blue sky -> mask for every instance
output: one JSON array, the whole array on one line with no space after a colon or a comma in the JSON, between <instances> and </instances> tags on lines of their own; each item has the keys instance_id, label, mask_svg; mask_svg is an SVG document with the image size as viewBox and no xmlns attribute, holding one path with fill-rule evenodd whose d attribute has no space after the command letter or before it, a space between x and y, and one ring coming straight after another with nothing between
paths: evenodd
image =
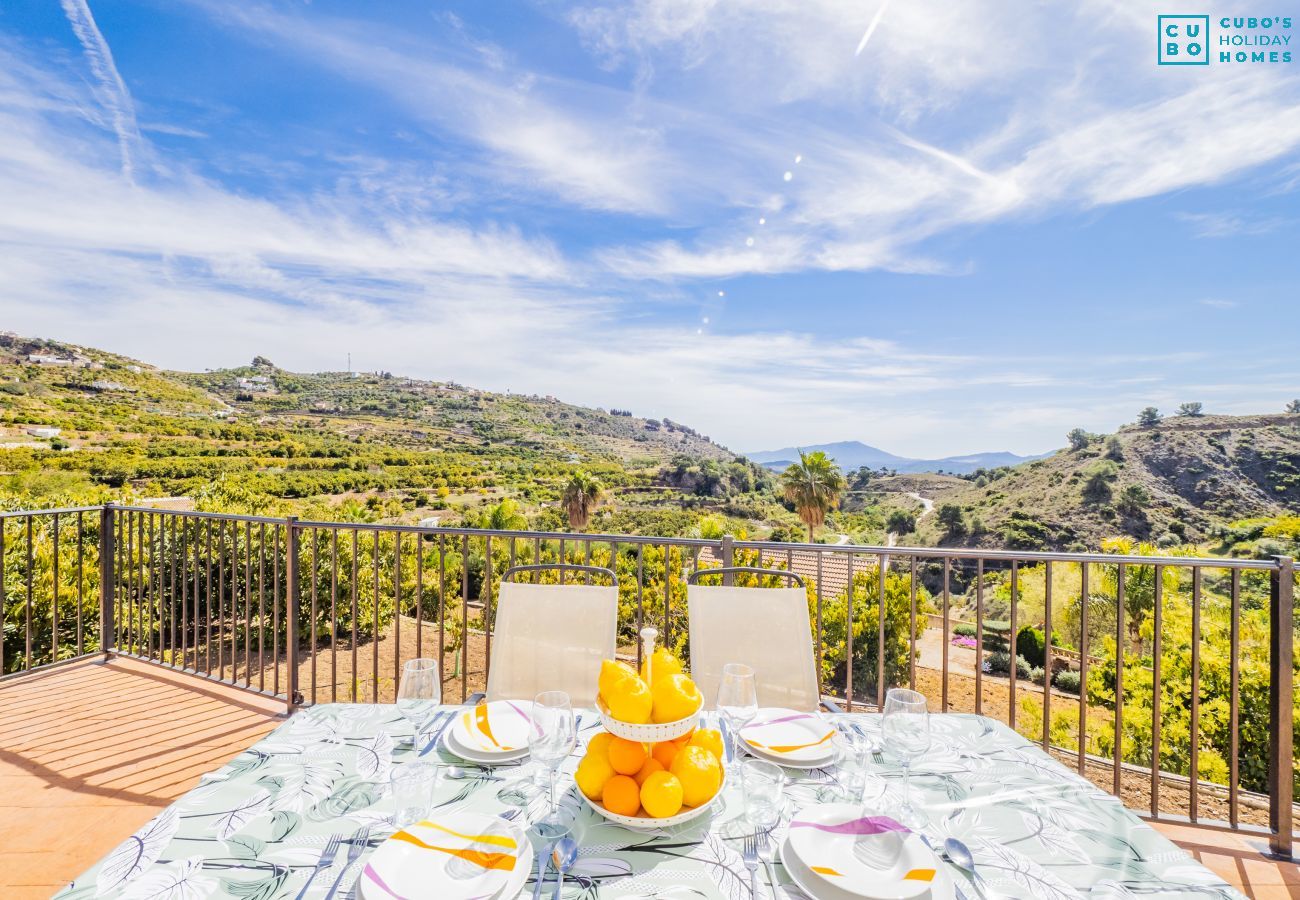
<instances>
[{"instance_id":1,"label":"blue sky","mask_svg":"<svg viewBox=\"0 0 1300 900\"><path fill-rule=\"evenodd\" d=\"M4 328L118 350L164 366L197 369L236 364L260 353L291 369L377 369L562 398L687 422L738 450L856 438L902 454L931 457L993 449L1038 452L1060 445L1069 427L1109 431L1146 406L1201 400L1211 412L1275 411L1300 392L1300 202L1300 65L1164 68L1154 65L1155 3L1084 0L1070 5L812 0L640 0L623 4L497 3L8 0L0 9L0 314ZM1215 5L1214 16L1259 12L1241 3Z\"/></svg>"}]
</instances>

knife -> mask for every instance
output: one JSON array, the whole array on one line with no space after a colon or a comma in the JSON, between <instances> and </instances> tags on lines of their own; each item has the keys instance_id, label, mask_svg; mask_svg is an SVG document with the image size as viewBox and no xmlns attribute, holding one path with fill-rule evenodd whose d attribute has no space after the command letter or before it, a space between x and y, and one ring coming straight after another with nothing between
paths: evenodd
<instances>
[{"instance_id":1,"label":"knife","mask_svg":"<svg viewBox=\"0 0 1300 900\"><path fill-rule=\"evenodd\" d=\"M455 719L457 713L453 711L448 713L436 732L419 755L424 756L428 754L438 743L444 732L451 724Z\"/></svg>"}]
</instances>

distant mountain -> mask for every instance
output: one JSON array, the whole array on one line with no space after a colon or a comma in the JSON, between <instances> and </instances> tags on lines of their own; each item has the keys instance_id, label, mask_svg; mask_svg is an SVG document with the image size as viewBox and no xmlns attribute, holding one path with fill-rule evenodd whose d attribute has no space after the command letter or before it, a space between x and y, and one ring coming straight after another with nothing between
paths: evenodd
<instances>
[{"instance_id":1,"label":"distant mountain","mask_svg":"<svg viewBox=\"0 0 1300 900\"><path fill-rule=\"evenodd\" d=\"M790 447L769 451L763 451L746 454L749 459L773 470L782 469L798 458L799 448L807 452L821 450L831 457L846 471L865 466L869 468L887 468L902 472L945 472L964 474L980 469L1014 465L1050 455L1024 456L1004 451L987 452L936 459L918 459L899 456L858 441L845 441L832 443L805 446L801 448Z\"/></svg>"}]
</instances>

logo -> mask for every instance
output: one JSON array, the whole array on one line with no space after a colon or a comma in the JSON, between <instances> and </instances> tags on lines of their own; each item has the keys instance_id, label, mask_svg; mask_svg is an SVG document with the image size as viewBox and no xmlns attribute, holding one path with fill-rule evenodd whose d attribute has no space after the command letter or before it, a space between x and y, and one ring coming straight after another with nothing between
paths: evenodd
<instances>
[{"instance_id":1,"label":"logo","mask_svg":"<svg viewBox=\"0 0 1300 900\"><path fill-rule=\"evenodd\" d=\"M1158 65L1209 65L1209 15L1159 15L1158 20Z\"/></svg>"}]
</instances>

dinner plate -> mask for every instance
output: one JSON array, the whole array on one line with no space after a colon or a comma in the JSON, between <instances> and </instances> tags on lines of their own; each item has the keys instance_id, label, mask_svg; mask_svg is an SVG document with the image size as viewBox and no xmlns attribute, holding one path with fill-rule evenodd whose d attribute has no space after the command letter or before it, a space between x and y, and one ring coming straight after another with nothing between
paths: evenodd
<instances>
[{"instance_id":1,"label":"dinner plate","mask_svg":"<svg viewBox=\"0 0 1300 900\"><path fill-rule=\"evenodd\" d=\"M861 806L849 804L831 804L802 809L789 825L787 841L789 852L811 882L816 896L869 898L873 900L937 900L953 896L955 889L951 877L940 860L918 834L912 832L889 817L864 815Z\"/></svg>"},{"instance_id":2,"label":"dinner plate","mask_svg":"<svg viewBox=\"0 0 1300 900\"><path fill-rule=\"evenodd\" d=\"M358 882L360 895L367 900L383 900L433 898L440 900L470 900L474 898L514 897L523 887L530 873L533 861L533 851L526 834L517 824L487 814L462 812L441 817L436 821L424 821L400 830L383 842L366 863Z\"/></svg>"},{"instance_id":3,"label":"dinner plate","mask_svg":"<svg viewBox=\"0 0 1300 900\"><path fill-rule=\"evenodd\" d=\"M785 766L808 768L822 767L832 761L834 754L831 744L835 733L834 727L818 715L777 708L760 710L758 717L740 730L740 736L746 747L756 755Z\"/></svg>"},{"instance_id":4,"label":"dinner plate","mask_svg":"<svg viewBox=\"0 0 1300 900\"><path fill-rule=\"evenodd\" d=\"M530 754L527 747L508 753L481 753L462 746L454 736L453 730L449 728L443 735L442 742L447 751L464 760L485 765L499 765L505 763L514 762L525 758Z\"/></svg>"},{"instance_id":5,"label":"dinner plate","mask_svg":"<svg viewBox=\"0 0 1300 900\"><path fill-rule=\"evenodd\" d=\"M502 700L483 703L458 714L449 732L461 748L477 755L473 759L480 761L486 756L498 761L508 758L516 758L527 753L532 703L528 701Z\"/></svg>"}]
</instances>

